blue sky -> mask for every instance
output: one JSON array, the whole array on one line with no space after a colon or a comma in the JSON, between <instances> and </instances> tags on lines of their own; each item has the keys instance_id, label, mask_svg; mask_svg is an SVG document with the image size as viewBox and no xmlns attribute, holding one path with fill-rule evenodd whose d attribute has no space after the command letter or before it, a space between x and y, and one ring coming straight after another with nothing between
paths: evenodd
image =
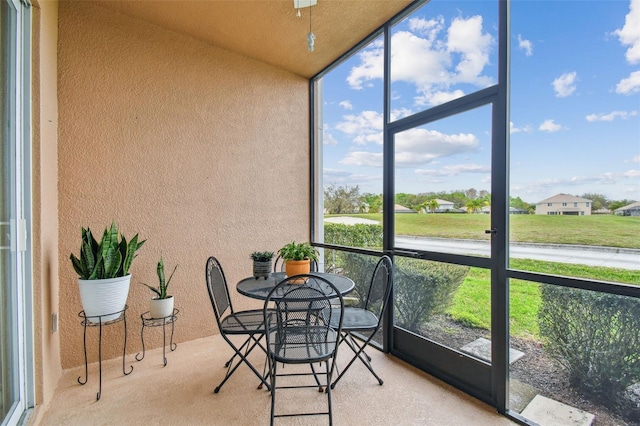
<instances>
[{"instance_id":1,"label":"blue sky","mask_svg":"<svg viewBox=\"0 0 640 426\"><path fill-rule=\"evenodd\" d=\"M527 1L513 0L511 12L510 185L511 194L533 204L558 193L580 194L587 193L605 194L610 200L629 199L640 200L640 0L568 1ZM392 115L395 120L495 84L497 80L497 1L432 1L395 26L392 33ZM382 193L382 40L378 39L323 78L323 151L324 185L359 185L361 192ZM466 189L490 190L490 156L491 108L485 107L404 132L396 137L396 192L412 193Z\"/></svg>"}]
</instances>

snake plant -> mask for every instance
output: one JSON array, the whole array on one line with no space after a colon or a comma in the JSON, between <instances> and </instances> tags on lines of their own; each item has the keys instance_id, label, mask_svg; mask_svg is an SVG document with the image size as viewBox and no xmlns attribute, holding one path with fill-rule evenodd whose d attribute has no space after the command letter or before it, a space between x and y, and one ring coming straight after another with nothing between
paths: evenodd
<instances>
[{"instance_id":1,"label":"snake plant","mask_svg":"<svg viewBox=\"0 0 640 426\"><path fill-rule=\"evenodd\" d=\"M82 229L82 239L79 259L71 252L70 258L73 266L80 279L87 280L107 279L125 276L129 274L129 269L136 255L136 251L140 249L146 240L138 241L138 233L128 242L124 236L119 234L116 224L112 221L111 226L105 229L99 243L94 237L89 227Z\"/></svg>"},{"instance_id":2,"label":"snake plant","mask_svg":"<svg viewBox=\"0 0 640 426\"><path fill-rule=\"evenodd\" d=\"M140 283L147 287L157 295L157 299L167 299L167 290L169 286L171 280L178 266L177 264L167 281L166 279L165 281L164 263L162 255L157 265L157 272L159 283L157 288L145 283Z\"/></svg>"}]
</instances>

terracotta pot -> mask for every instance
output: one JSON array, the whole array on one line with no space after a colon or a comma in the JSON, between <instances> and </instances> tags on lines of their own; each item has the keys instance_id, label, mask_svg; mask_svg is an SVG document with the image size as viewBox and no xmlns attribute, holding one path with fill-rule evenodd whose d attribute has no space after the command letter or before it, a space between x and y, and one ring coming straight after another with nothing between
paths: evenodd
<instances>
[{"instance_id":1,"label":"terracotta pot","mask_svg":"<svg viewBox=\"0 0 640 426\"><path fill-rule=\"evenodd\" d=\"M304 260L287 260L285 266L285 272L288 277L301 274L308 274L310 271L310 262L309 258Z\"/></svg>"}]
</instances>

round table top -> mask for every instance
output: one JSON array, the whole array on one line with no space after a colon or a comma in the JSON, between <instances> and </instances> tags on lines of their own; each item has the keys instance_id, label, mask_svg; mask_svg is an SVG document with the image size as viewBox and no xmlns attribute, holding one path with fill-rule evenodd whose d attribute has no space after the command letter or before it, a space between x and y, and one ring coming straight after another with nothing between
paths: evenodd
<instances>
[{"instance_id":1,"label":"round table top","mask_svg":"<svg viewBox=\"0 0 640 426\"><path fill-rule=\"evenodd\" d=\"M265 300L272 289L286 277L285 272L275 272L270 274L268 278L261 278L247 277L238 282L237 287L237 291L241 294L254 299ZM320 272L311 272L310 274L318 276L327 280L333 284L339 292L343 295L347 294L353 290L355 286L354 281L345 276L330 273Z\"/></svg>"}]
</instances>

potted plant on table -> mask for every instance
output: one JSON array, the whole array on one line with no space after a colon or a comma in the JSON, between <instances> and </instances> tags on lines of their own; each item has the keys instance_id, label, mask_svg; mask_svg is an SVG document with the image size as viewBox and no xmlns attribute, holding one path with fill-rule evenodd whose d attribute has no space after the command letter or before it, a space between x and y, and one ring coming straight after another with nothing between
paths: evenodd
<instances>
[{"instance_id":1,"label":"potted plant on table","mask_svg":"<svg viewBox=\"0 0 640 426\"><path fill-rule=\"evenodd\" d=\"M169 278L165 280L164 262L162 256L161 257L156 268L159 283L157 288L145 283L141 283L151 290L157 296L150 300L150 317L154 319L167 317L173 314L174 307L174 299L172 295L168 295L167 292L169 286L172 278L178 266L176 265Z\"/></svg>"},{"instance_id":2,"label":"potted plant on table","mask_svg":"<svg viewBox=\"0 0 640 426\"><path fill-rule=\"evenodd\" d=\"M79 258L71 252L70 259L74 269L78 275L78 282L81 300L85 317L91 322L107 322L119 318L126 305L130 284L131 277L129 270L138 250L142 247L146 240L138 241L138 233L128 243L124 235L119 235L117 225L112 220L111 227L105 228L100 243L95 239L89 227L83 228L81 234L82 238Z\"/></svg>"},{"instance_id":3,"label":"potted plant on table","mask_svg":"<svg viewBox=\"0 0 640 426\"><path fill-rule=\"evenodd\" d=\"M285 263L285 271L287 276L291 276L301 274L305 274L310 272L310 262L313 261L317 262L319 253L316 248L312 247L309 242L301 243L296 243L292 241L281 248L278 252Z\"/></svg>"},{"instance_id":4,"label":"potted plant on table","mask_svg":"<svg viewBox=\"0 0 640 426\"><path fill-rule=\"evenodd\" d=\"M253 276L257 279L261 277L266 279L270 276L272 265L272 259L274 255L274 252L268 251L255 251L249 256L253 261Z\"/></svg>"}]
</instances>

